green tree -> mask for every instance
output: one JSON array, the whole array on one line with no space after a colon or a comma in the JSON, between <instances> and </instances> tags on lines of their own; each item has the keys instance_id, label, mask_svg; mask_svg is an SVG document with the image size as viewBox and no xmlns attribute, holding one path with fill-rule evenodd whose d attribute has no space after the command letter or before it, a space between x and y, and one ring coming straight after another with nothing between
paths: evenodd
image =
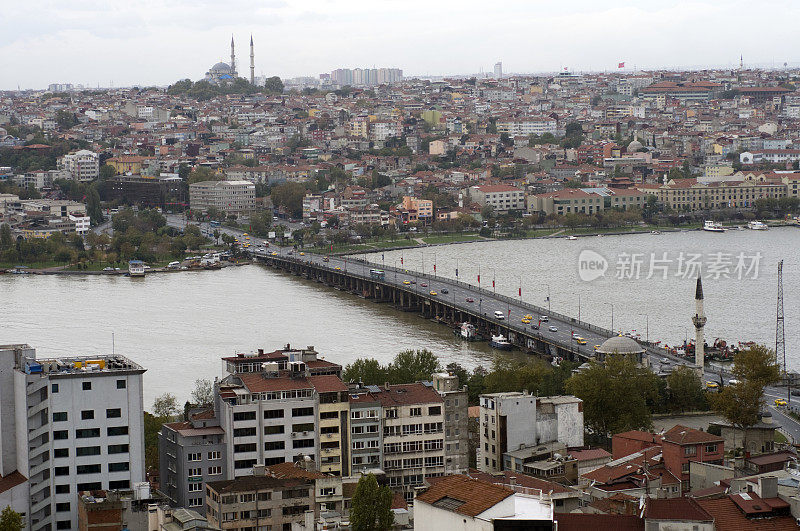
<instances>
[{"instance_id":1,"label":"green tree","mask_svg":"<svg viewBox=\"0 0 800 531\"><path fill-rule=\"evenodd\" d=\"M667 377L667 384L670 392L669 406L672 411L677 412L682 412L698 408L704 401L704 392L699 375L692 369L685 365L681 365L673 370Z\"/></svg>"},{"instance_id":2,"label":"green tree","mask_svg":"<svg viewBox=\"0 0 800 531\"><path fill-rule=\"evenodd\" d=\"M164 418L168 419L174 416L178 411L178 404L175 395L168 393L164 393L155 399L152 407L153 413L156 417Z\"/></svg>"},{"instance_id":3,"label":"green tree","mask_svg":"<svg viewBox=\"0 0 800 531\"><path fill-rule=\"evenodd\" d=\"M60 130L67 130L73 127L79 123L79 121L74 113L64 110L59 110L56 114L55 120Z\"/></svg>"},{"instance_id":4,"label":"green tree","mask_svg":"<svg viewBox=\"0 0 800 531\"><path fill-rule=\"evenodd\" d=\"M265 91L269 93L279 94L283 92L285 86L279 76L273 76L266 79L264 87Z\"/></svg>"},{"instance_id":5,"label":"green tree","mask_svg":"<svg viewBox=\"0 0 800 531\"><path fill-rule=\"evenodd\" d=\"M107 165L109 164L105 164L100 167L100 171L99 174L101 179L107 179L112 177L116 175L116 171L113 166Z\"/></svg>"},{"instance_id":6,"label":"green tree","mask_svg":"<svg viewBox=\"0 0 800 531\"><path fill-rule=\"evenodd\" d=\"M13 510L9 505L2 510L0 514L0 531L21 531L25 526L22 515Z\"/></svg>"},{"instance_id":7,"label":"green tree","mask_svg":"<svg viewBox=\"0 0 800 531\"><path fill-rule=\"evenodd\" d=\"M92 225L98 225L104 221L104 217L101 206L99 193L96 185L93 184L88 187L86 200L87 210L87 214L89 215Z\"/></svg>"},{"instance_id":8,"label":"green tree","mask_svg":"<svg viewBox=\"0 0 800 531\"><path fill-rule=\"evenodd\" d=\"M389 382L397 384L404 383L410 383L421 380L430 380L432 374L441 371L441 367L439 361L433 353L425 348L421 350L406 350L397 354L388 369Z\"/></svg>"},{"instance_id":9,"label":"green tree","mask_svg":"<svg viewBox=\"0 0 800 531\"><path fill-rule=\"evenodd\" d=\"M270 197L274 206L282 207L294 217L298 218L302 216L302 202L306 192L305 186L299 183L291 182L285 182L277 185L273 187Z\"/></svg>"},{"instance_id":10,"label":"green tree","mask_svg":"<svg viewBox=\"0 0 800 531\"><path fill-rule=\"evenodd\" d=\"M775 352L763 345L754 345L736 354L734 361L734 365L732 371L737 379L755 383L759 385L763 388L779 381L781 377L781 369L776 357Z\"/></svg>"},{"instance_id":11,"label":"green tree","mask_svg":"<svg viewBox=\"0 0 800 531\"><path fill-rule=\"evenodd\" d=\"M12 233L9 224L4 223L0 225L0 251L10 249L14 246L14 241Z\"/></svg>"},{"instance_id":12,"label":"green tree","mask_svg":"<svg viewBox=\"0 0 800 531\"><path fill-rule=\"evenodd\" d=\"M199 166L193 169L189 175L187 182L191 184L208 181L216 181L225 179L223 174L219 174L209 167Z\"/></svg>"},{"instance_id":13,"label":"green tree","mask_svg":"<svg viewBox=\"0 0 800 531\"><path fill-rule=\"evenodd\" d=\"M346 365L343 374L343 380L349 382L360 382L366 385L382 385L388 381L388 368L380 364L377 360L370 358L359 358L352 363Z\"/></svg>"},{"instance_id":14,"label":"green tree","mask_svg":"<svg viewBox=\"0 0 800 531\"><path fill-rule=\"evenodd\" d=\"M352 531L384 531L390 529L394 521L394 515L391 509L393 495L391 489L387 486L380 486L372 473L360 478L351 501L350 512L350 520Z\"/></svg>"},{"instance_id":15,"label":"green tree","mask_svg":"<svg viewBox=\"0 0 800 531\"><path fill-rule=\"evenodd\" d=\"M605 363L592 362L588 369L572 376L566 383L566 391L582 399L584 403L584 415L586 427L598 436L609 437L613 434L634 429L650 429L652 425L650 405L658 399L658 377L647 369L637 366L636 360L630 356L614 353L606 357Z\"/></svg>"},{"instance_id":16,"label":"green tree","mask_svg":"<svg viewBox=\"0 0 800 531\"><path fill-rule=\"evenodd\" d=\"M213 404L214 400L214 385L212 381L208 379L195 379L195 387L191 394L191 402L196 405L201 406L207 406Z\"/></svg>"}]
</instances>

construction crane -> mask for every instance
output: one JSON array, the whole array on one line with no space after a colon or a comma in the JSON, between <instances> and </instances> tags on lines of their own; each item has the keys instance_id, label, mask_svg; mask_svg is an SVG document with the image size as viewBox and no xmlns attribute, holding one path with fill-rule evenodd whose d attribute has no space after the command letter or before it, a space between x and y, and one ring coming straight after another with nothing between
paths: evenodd
<instances>
[{"instance_id":1,"label":"construction crane","mask_svg":"<svg viewBox=\"0 0 800 531\"><path fill-rule=\"evenodd\" d=\"M786 363L784 322L783 291L782 277L783 259L778 264L778 271L777 282L778 286L777 297L776 337L775 347L776 356L777 360L782 360L784 378L788 382L787 387L787 400L791 401L791 388L788 370Z\"/></svg>"}]
</instances>

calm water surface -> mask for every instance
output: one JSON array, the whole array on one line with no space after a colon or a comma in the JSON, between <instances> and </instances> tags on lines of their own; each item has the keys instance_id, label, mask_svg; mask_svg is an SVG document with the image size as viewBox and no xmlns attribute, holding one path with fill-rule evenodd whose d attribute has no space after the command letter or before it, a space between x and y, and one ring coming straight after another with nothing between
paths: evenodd
<instances>
[{"instance_id":1,"label":"calm water surface","mask_svg":"<svg viewBox=\"0 0 800 531\"><path fill-rule=\"evenodd\" d=\"M113 332L116 351L147 367L145 404L151 404L154 397L169 390L185 401L196 379L222 375L221 357L262 348L276 349L287 343L297 346L314 345L323 356L343 365L359 357L372 357L386 363L401 349L429 347L446 363L457 361L468 367L491 364L493 354L485 345L457 341L447 327L313 283L254 265L215 271L149 275L145 280L120 277L0 276L0 343L28 342L43 356L92 355L111 352ZM776 263L783 258L787 356L791 368L800 369L800 292L800 229L784 228L764 232L730 231L723 234L693 232L540 240L487 242L372 254L370 260L392 266L402 255L404 266L432 271L435 262L438 274L453 276L458 265L459 278L476 284L479 265L484 288L495 278L497 291L516 297L521 284L525 301L545 306L549 288L552 309L577 316L579 305L582 319L610 328L612 304L615 328L635 331L649 337L672 345L693 334L690 317L693 313L694 279L676 268L680 253L703 255L707 339L754 340L774 346L776 306ZM604 276L590 282L580 280L577 257L586 249L599 253L609 264ZM749 256L761 252L757 277L752 271L739 280L734 270L739 252ZM617 278L618 267L626 255L642 255L638 278ZM728 278L708 276L714 253L731 254ZM660 269L648 280L651 254L670 260L665 280Z\"/></svg>"}]
</instances>

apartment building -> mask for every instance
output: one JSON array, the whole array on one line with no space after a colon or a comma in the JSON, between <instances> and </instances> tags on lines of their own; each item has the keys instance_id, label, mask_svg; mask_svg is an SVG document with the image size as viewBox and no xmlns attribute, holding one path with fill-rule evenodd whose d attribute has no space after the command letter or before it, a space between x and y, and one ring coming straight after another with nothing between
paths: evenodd
<instances>
[{"instance_id":1,"label":"apartment building","mask_svg":"<svg viewBox=\"0 0 800 531\"><path fill-rule=\"evenodd\" d=\"M688 491L690 486L690 462L697 462L715 464L722 464L724 455L724 438L695 429L680 425L676 425L664 434L661 443L664 465L673 475L680 479L682 492Z\"/></svg>"},{"instance_id":2,"label":"apartment building","mask_svg":"<svg viewBox=\"0 0 800 531\"><path fill-rule=\"evenodd\" d=\"M458 376L446 373L433 374L433 389L442 396L444 405L445 431L445 475L466 473L469 467L468 428L468 395L466 386L460 387Z\"/></svg>"},{"instance_id":3,"label":"apartment building","mask_svg":"<svg viewBox=\"0 0 800 531\"><path fill-rule=\"evenodd\" d=\"M474 186L470 188L470 193L473 200L482 206L490 205L495 212L506 212L514 210L525 210L525 195L524 191L509 185L485 185L483 186Z\"/></svg>"},{"instance_id":4,"label":"apartment building","mask_svg":"<svg viewBox=\"0 0 800 531\"><path fill-rule=\"evenodd\" d=\"M788 185L781 182L769 182L744 179L739 181L729 180L704 183L700 183L695 179L670 179L667 183L660 185L641 185L637 187L641 191L655 196L658 202L674 210L681 211L692 211L709 209L740 208L752 207L758 199L777 198L788 197Z\"/></svg>"},{"instance_id":5,"label":"apartment building","mask_svg":"<svg viewBox=\"0 0 800 531\"><path fill-rule=\"evenodd\" d=\"M634 208L642 208L646 201L647 194L643 190L615 188L588 188L584 189L572 188L566 188L561 190L539 194L529 197L528 209L530 213L548 215L585 214L590 215L612 209L627 210Z\"/></svg>"},{"instance_id":6,"label":"apartment building","mask_svg":"<svg viewBox=\"0 0 800 531\"><path fill-rule=\"evenodd\" d=\"M503 119L498 120L496 125L498 133L505 133L512 137L517 136L540 135L546 133L557 134L557 123L555 119L542 117L539 118Z\"/></svg>"},{"instance_id":7,"label":"apartment building","mask_svg":"<svg viewBox=\"0 0 800 531\"><path fill-rule=\"evenodd\" d=\"M431 223L433 216L433 201L410 196L404 196L402 202L397 210L398 219L401 223L405 224L413 222Z\"/></svg>"},{"instance_id":8,"label":"apartment building","mask_svg":"<svg viewBox=\"0 0 800 531\"><path fill-rule=\"evenodd\" d=\"M164 424L159 432L159 467L161 490L173 506L188 507L201 514L205 514L205 482L228 478L224 433L211 409L191 414L189 421Z\"/></svg>"},{"instance_id":9,"label":"apartment building","mask_svg":"<svg viewBox=\"0 0 800 531\"><path fill-rule=\"evenodd\" d=\"M477 449L477 464L480 471L493 473L501 471L504 465L504 454L549 442L559 442L569 447L583 447L583 418L582 401L573 396L536 397L527 393L516 392L481 394L479 421L480 443Z\"/></svg>"},{"instance_id":10,"label":"apartment building","mask_svg":"<svg viewBox=\"0 0 800 531\"><path fill-rule=\"evenodd\" d=\"M350 450L351 457L349 474L361 473L368 469L381 467L384 461L383 451L382 408L381 403L377 396L381 391L380 387L372 385L360 390L352 391L349 398L350 410L349 434L351 443Z\"/></svg>"},{"instance_id":11,"label":"apartment building","mask_svg":"<svg viewBox=\"0 0 800 531\"><path fill-rule=\"evenodd\" d=\"M37 359L35 350L27 345L0 345L0 392L2 399L0 418L3 428L0 437L3 478L22 479L13 488L12 500L18 508L21 498L28 504L22 511L28 528L32 531L51 529L78 529L78 491L129 489L144 480L144 447L142 377L144 369L124 356L70 357L51 359ZM14 465L15 471L7 470Z\"/></svg>"},{"instance_id":12,"label":"apartment building","mask_svg":"<svg viewBox=\"0 0 800 531\"><path fill-rule=\"evenodd\" d=\"M299 478L278 478L267 476L264 467L260 466L250 470L251 474L229 480L216 481L208 483L205 491L207 508L206 513L210 526L224 530L250 530L257 531L291 529L293 523L304 523L307 511L315 511L314 484L312 480Z\"/></svg>"},{"instance_id":13,"label":"apartment building","mask_svg":"<svg viewBox=\"0 0 800 531\"><path fill-rule=\"evenodd\" d=\"M445 468L443 399L437 392L427 385L419 383L391 385L380 388L379 392L369 392L380 402L383 413L383 451L384 455L383 468L386 473L388 485L403 494L407 502L413 501L414 488L422 485L425 479L444 475Z\"/></svg>"},{"instance_id":14,"label":"apartment building","mask_svg":"<svg viewBox=\"0 0 800 531\"><path fill-rule=\"evenodd\" d=\"M236 215L249 214L255 210L255 185L248 181L208 181L189 184L190 205L191 209L205 212L212 207L228 215L232 214Z\"/></svg>"},{"instance_id":15,"label":"apartment building","mask_svg":"<svg viewBox=\"0 0 800 531\"><path fill-rule=\"evenodd\" d=\"M347 387L337 375L329 375L307 376L315 391L319 402L316 429L319 433L320 472L341 476L348 472L349 454L348 424L349 416L349 397Z\"/></svg>"},{"instance_id":16,"label":"apartment building","mask_svg":"<svg viewBox=\"0 0 800 531\"><path fill-rule=\"evenodd\" d=\"M99 178L99 155L89 150L81 150L74 153L65 155L58 160L58 169L64 172L67 177L74 181L86 182L95 180Z\"/></svg>"}]
</instances>

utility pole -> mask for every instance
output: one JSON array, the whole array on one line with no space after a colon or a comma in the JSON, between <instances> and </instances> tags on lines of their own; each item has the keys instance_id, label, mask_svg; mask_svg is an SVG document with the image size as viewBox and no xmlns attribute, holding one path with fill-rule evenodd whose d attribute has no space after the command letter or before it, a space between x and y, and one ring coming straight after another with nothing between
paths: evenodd
<instances>
[{"instance_id":1,"label":"utility pole","mask_svg":"<svg viewBox=\"0 0 800 531\"><path fill-rule=\"evenodd\" d=\"M778 262L778 286L776 326L776 346L775 350L777 359L782 360L783 366L784 378L788 379L788 372L786 364L785 342L784 321L783 296L782 274L783 260ZM791 401L791 392L790 385L787 385L787 401Z\"/></svg>"}]
</instances>

